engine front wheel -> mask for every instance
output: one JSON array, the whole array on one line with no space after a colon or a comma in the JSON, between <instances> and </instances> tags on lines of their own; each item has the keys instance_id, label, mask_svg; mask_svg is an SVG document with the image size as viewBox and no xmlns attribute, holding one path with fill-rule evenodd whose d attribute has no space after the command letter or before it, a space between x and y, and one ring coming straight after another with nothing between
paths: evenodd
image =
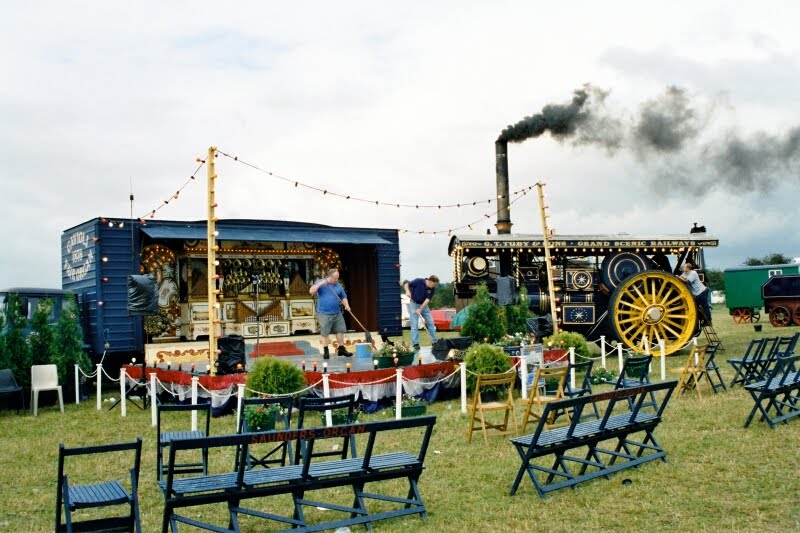
<instances>
[{"instance_id":1,"label":"engine front wheel","mask_svg":"<svg viewBox=\"0 0 800 533\"><path fill-rule=\"evenodd\" d=\"M645 351L645 337L653 352L659 341L664 340L666 355L674 353L682 348L693 338L698 328L696 303L686 283L674 275L660 271L646 271L632 276L622 282L612 294L609 310L612 318L613 327L619 339L629 348L641 353Z\"/></svg>"}]
</instances>

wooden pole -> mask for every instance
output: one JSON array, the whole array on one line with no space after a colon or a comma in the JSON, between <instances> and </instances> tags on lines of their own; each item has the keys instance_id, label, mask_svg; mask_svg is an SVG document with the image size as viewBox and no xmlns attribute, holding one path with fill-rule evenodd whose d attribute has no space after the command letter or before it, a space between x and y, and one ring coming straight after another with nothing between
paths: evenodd
<instances>
[{"instance_id":1,"label":"wooden pole","mask_svg":"<svg viewBox=\"0 0 800 533\"><path fill-rule=\"evenodd\" d=\"M206 161L207 169L207 189L208 199L207 232L207 275L209 344L210 376L216 376L217 346L217 327L220 323L219 316L219 307L217 283L218 279L216 253L217 248L216 241L216 218L215 181L217 177L215 170L216 147L209 147Z\"/></svg>"}]
</instances>

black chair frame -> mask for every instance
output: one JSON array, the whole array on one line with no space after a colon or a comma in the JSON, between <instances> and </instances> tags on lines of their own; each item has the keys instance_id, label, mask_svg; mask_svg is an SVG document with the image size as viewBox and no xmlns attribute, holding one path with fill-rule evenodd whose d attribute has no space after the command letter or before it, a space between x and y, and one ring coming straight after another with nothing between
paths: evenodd
<instances>
[{"instance_id":1,"label":"black chair frame","mask_svg":"<svg viewBox=\"0 0 800 533\"><path fill-rule=\"evenodd\" d=\"M199 438L209 436L211 412L211 402L199 404L161 404L157 405L157 433L156 468L157 478L160 482L165 471L163 453L165 448L169 448L172 439ZM205 415L204 430L168 431L162 433L162 413L190 413L194 411ZM208 453L206 449L202 455L201 463L193 462L176 465L175 473L196 473L201 472L206 474L208 470Z\"/></svg>"},{"instance_id":2,"label":"black chair frame","mask_svg":"<svg viewBox=\"0 0 800 533\"><path fill-rule=\"evenodd\" d=\"M276 417L276 423L275 430L289 430L291 426L291 420L294 401L290 395L284 397L244 398L239 406L237 434L257 431L256 429L247 427L245 416L247 407L254 406L262 406L266 407L278 405L281 411ZM292 464L292 441L285 441L269 449L266 454L262 455L251 447L250 451L245 459L248 470L258 466L268 468L272 465L286 466L287 460ZM240 457L241 450L237 448L237 465Z\"/></svg>"}]
</instances>

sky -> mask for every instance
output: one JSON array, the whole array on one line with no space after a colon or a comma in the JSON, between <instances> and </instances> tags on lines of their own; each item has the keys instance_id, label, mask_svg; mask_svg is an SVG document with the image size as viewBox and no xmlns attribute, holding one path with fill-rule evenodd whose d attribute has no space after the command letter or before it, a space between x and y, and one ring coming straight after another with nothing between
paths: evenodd
<instances>
[{"instance_id":1,"label":"sky","mask_svg":"<svg viewBox=\"0 0 800 533\"><path fill-rule=\"evenodd\" d=\"M601 134L620 133L616 146L580 136L542 135L509 145L510 190L515 191L544 181L551 226L559 234L684 234L697 221L721 242L706 253L709 267L738 267L745 258L775 252L800 257L800 232L796 232L800 152L797 129L800 124L800 5L794 2L733 3L729 2L477 2L146 2L7 2L0 25L0 159L0 243L0 286L60 286L60 237L65 230L95 217L129 218L132 209L136 219L159 207L157 219L198 220L206 218L205 168L167 205L162 203L186 183L210 145L240 159L218 158L218 217L292 220L340 226L400 228L402 278L438 275L445 282L453 279L447 231L485 233L494 221L496 203L471 203L496 198L494 142L505 128L552 105L568 105L577 89L592 87ZM665 127L682 137L668 149L642 149L641 119L671 95L680 95L680 110ZM541 233L536 196L529 194L512 203L511 216L515 233ZM292 186L294 181L347 196L400 204L469 204L453 209L422 209L375 206Z\"/></svg>"}]
</instances>

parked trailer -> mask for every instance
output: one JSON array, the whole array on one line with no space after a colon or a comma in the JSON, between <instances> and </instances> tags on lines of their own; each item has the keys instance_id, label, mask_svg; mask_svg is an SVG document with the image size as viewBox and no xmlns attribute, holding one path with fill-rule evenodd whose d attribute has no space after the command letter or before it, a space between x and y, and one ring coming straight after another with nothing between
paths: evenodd
<instances>
[{"instance_id":1,"label":"parked trailer","mask_svg":"<svg viewBox=\"0 0 800 533\"><path fill-rule=\"evenodd\" d=\"M765 310L768 314L771 324L776 327L786 327L791 323L800 326L800 275L776 275L769 278L763 285L761 289L764 302Z\"/></svg>"},{"instance_id":2,"label":"parked trailer","mask_svg":"<svg viewBox=\"0 0 800 533\"><path fill-rule=\"evenodd\" d=\"M746 323L757 322L760 318L760 311L764 304L764 299L762 293L762 285L774 276L800 273L800 264L779 264L775 265L761 265L724 269L725 303L735 323Z\"/></svg>"},{"instance_id":3,"label":"parked trailer","mask_svg":"<svg viewBox=\"0 0 800 533\"><path fill-rule=\"evenodd\" d=\"M340 227L285 221L255 220L219 220L217 225L219 249L216 253L221 291L221 322L216 333L241 335L247 338L282 336L318 332L313 299L308 292L308 284L322 277L329 267L339 267L353 312L369 330L388 336L400 335L399 244L398 230ZM143 354L145 342L171 342L206 339L208 335L207 221L146 221L98 217L68 229L62 234L62 287L79 295L84 308L86 339L95 360L106 354L122 361ZM159 312L155 317L130 316L128 309L128 277L141 274L153 274L157 281Z\"/></svg>"}]
</instances>

